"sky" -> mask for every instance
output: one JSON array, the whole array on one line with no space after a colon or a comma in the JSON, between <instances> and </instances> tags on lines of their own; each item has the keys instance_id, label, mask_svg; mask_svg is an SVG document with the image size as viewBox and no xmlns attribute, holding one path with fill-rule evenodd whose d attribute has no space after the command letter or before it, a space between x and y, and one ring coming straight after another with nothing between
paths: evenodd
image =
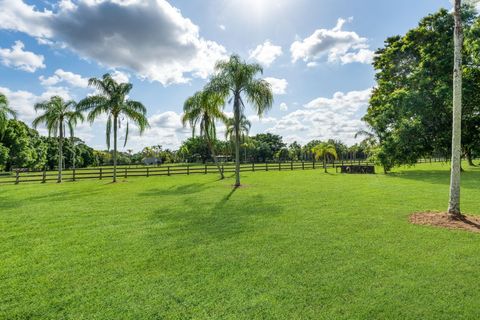
<instances>
[{"instance_id":1,"label":"sky","mask_svg":"<svg viewBox=\"0 0 480 320\"><path fill-rule=\"evenodd\" d=\"M451 8L450 0L170 0L0 0L0 91L6 95L21 120L30 124L35 117L34 104L55 95L78 101L96 91L88 85L88 79L110 73L118 82L130 82L134 85L128 99L140 101L147 107L150 127L141 137L136 130L131 130L125 150L141 150L144 146L161 145L165 148L176 148L191 135L191 129L183 127L180 120L184 101L205 85L212 74L215 62L235 52L248 62L260 63L265 71L259 76L271 83L274 94L273 108L260 119L249 105L245 111L252 124L250 135L269 132L282 135L287 143L297 141L302 144L314 139L339 139L350 145L356 142L354 134L365 126L361 119L366 111L371 90L375 86L374 73L371 63L375 51L382 46L387 37L405 33L416 26L421 18L442 8ZM82 123L77 128L75 134L95 149L106 149L105 134L106 117L92 123ZM218 123L218 136L224 138L224 126ZM232 106L227 104L224 109L228 116L232 114ZM38 128L42 134L46 134L45 128Z\"/></svg>"}]
</instances>

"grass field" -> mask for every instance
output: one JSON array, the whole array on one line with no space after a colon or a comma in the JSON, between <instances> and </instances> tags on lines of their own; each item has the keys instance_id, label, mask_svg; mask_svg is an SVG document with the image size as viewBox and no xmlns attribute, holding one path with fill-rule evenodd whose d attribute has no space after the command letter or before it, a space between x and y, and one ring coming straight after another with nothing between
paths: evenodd
<instances>
[{"instance_id":1,"label":"grass field","mask_svg":"<svg viewBox=\"0 0 480 320\"><path fill-rule=\"evenodd\" d=\"M447 164L423 164L388 175L355 175L325 174L321 171L264 172L244 173L243 178L244 188L232 190L233 178L218 182L215 175L134 178L115 184L97 180L54 184L5 185L0 188L0 319L393 319L480 319L478 280L480 276L480 234L408 224L409 213L425 210L446 210L449 175ZM468 169L463 175L462 203L464 212L480 214L480 169Z\"/></svg>"}]
</instances>

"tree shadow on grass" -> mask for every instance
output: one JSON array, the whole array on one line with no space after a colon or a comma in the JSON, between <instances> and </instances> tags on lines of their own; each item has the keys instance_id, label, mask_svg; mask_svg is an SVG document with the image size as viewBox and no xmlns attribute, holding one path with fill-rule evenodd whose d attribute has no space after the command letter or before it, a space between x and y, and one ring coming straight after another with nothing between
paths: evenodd
<instances>
[{"instance_id":1,"label":"tree shadow on grass","mask_svg":"<svg viewBox=\"0 0 480 320\"><path fill-rule=\"evenodd\" d=\"M448 185L450 184L450 170L408 170L404 171L391 173L385 176L388 178L395 179L403 179L419 181L429 183L431 184ZM480 171L474 170L468 170L461 173L461 182L462 188L471 189L476 189L480 188Z\"/></svg>"},{"instance_id":2,"label":"tree shadow on grass","mask_svg":"<svg viewBox=\"0 0 480 320\"><path fill-rule=\"evenodd\" d=\"M172 233L173 236L182 238L176 240L181 242L185 245L196 245L213 241L226 240L236 237L241 234L254 232L252 231L262 228L271 221L283 213L283 208L273 203L266 201L264 196L260 194L253 195L248 197L240 196L241 188L235 188L227 190L217 203L200 203L196 201L199 199L189 198L183 200L184 207L180 210L169 207L157 210L150 216L152 224L164 224L168 226L168 233ZM158 236L155 231L150 235L153 239Z\"/></svg>"},{"instance_id":3,"label":"tree shadow on grass","mask_svg":"<svg viewBox=\"0 0 480 320\"><path fill-rule=\"evenodd\" d=\"M166 189L164 188L157 188L148 190L137 195L141 196L156 196L177 195L181 195L194 194L205 190L207 183L190 183L192 184L176 185Z\"/></svg>"}]
</instances>

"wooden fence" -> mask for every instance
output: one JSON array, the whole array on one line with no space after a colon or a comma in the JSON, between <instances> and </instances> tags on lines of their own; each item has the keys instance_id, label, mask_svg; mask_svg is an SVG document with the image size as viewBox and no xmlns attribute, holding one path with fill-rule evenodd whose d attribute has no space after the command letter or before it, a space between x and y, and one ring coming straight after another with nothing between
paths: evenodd
<instances>
[{"instance_id":1,"label":"wooden fence","mask_svg":"<svg viewBox=\"0 0 480 320\"><path fill-rule=\"evenodd\" d=\"M136 167L117 167L117 179L126 179L132 177L147 177L160 176L183 175L206 174L218 174L218 168L213 164L207 164L203 165L172 165ZM323 163L317 162L298 161L296 162L279 162L257 163L242 163L240 166L240 172L273 171L283 171L323 169ZM57 181L58 175L58 171L27 171L17 170L0 175L0 184L15 184L31 182L42 183ZM75 181L89 179L95 179L100 180L113 178L113 167L100 168L85 168L70 170L64 170L62 176L63 181ZM338 161L327 164L327 168L335 168L341 165L349 165L353 164L364 165L370 164L363 160L351 161ZM221 164L221 168L224 173L235 173L235 163L229 163L227 164Z\"/></svg>"}]
</instances>

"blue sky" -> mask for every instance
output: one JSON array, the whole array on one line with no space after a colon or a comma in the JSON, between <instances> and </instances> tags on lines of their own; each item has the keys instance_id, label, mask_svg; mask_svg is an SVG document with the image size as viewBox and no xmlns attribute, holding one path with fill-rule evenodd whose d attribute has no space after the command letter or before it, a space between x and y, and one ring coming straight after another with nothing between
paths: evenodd
<instances>
[{"instance_id":1,"label":"blue sky","mask_svg":"<svg viewBox=\"0 0 480 320\"><path fill-rule=\"evenodd\" d=\"M125 149L138 150L147 145L159 144L175 149L191 132L181 127L180 120L184 100L205 85L215 61L236 52L248 61L261 63L264 67L263 77L271 82L275 95L274 107L260 120L250 110L246 111L252 123L251 134L266 132L281 134L287 142L334 138L354 144L354 133L363 127L361 119L366 109L371 88L375 85L373 69L370 64L374 52L387 37L405 32L416 25L422 17L443 7L450 8L449 0L223 0L179 0L175 1L153 0L68 0L57 1L36 0L0 0L0 92L5 93L23 121L30 123L35 116L33 104L55 95L78 100L94 91L86 85L88 78L110 72L120 81L130 81L134 85L130 98L143 102L147 107L151 128L142 137L133 132ZM77 135L97 149L106 149L103 118L91 126L87 123L78 126ZM219 135L223 134L223 126L219 123ZM226 112L231 112L231 106L226 106Z\"/></svg>"}]
</instances>

